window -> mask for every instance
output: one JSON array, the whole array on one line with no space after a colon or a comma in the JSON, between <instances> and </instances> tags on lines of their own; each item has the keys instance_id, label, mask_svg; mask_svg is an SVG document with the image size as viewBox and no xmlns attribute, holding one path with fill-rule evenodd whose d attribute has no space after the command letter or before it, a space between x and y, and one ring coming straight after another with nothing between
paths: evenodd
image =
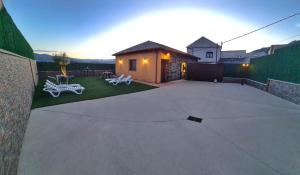
<instances>
[{"instance_id":1,"label":"window","mask_svg":"<svg viewBox=\"0 0 300 175\"><path fill-rule=\"evenodd\" d=\"M136 59L132 59L130 60L129 61L129 71L136 71Z\"/></svg>"},{"instance_id":2,"label":"window","mask_svg":"<svg viewBox=\"0 0 300 175\"><path fill-rule=\"evenodd\" d=\"M206 58L213 58L213 52L206 52Z\"/></svg>"}]
</instances>

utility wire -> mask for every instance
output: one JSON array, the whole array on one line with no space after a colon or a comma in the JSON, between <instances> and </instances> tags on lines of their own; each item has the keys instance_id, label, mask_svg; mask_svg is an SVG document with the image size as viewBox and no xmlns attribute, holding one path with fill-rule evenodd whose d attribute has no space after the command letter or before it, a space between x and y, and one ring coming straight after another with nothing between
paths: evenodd
<instances>
[{"instance_id":1,"label":"utility wire","mask_svg":"<svg viewBox=\"0 0 300 175\"><path fill-rule=\"evenodd\" d=\"M279 23L290 18L294 17L298 15L300 15L300 12L299 12L297 13L296 13L292 15L286 17L276 21L264 26L252 31L247 33L231 39L226 41L222 42L222 44L235 40L248 35L261 30L271 26L275 24Z\"/></svg>"},{"instance_id":2,"label":"utility wire","mask_svg":"<svg viewBox=\"0 0 300 175\"><path fill-rule=\"evenodd\" d=\"M300 32L299 34L294 35L287 38L278 42L279 43L286 41L290 39L295 38L299 36L300 36Z\"/></svg>"}]
</instances>

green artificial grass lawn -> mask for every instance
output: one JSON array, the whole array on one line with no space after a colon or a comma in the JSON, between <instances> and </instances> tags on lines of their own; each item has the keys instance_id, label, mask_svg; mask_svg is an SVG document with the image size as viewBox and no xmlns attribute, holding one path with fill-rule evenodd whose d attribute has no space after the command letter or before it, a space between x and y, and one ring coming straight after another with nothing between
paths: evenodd
<instances>
[{"instance_id":1,"label":"green artificial grass lawn","mask_svg":"<svg viewBox=\"0 0 300 175\"><path fill-rule=\"evenodd\" d=\"M51 96L48 92L43 92L43 88L45 81L40 81L36 88L33 102L32 109L42 107L54 105L67 103L94 99L125 94L131 93L148 90L155 88L155 87L139 83L133 82L130 86L123 83L116 86L109 84L103 80L98 77L83 77L81 78L75 78L71 83L77 84L81 84L85 89L82 95L78 95L74 93L70 92L63 92L59 97L55 98Z\"/></svg>"}]
</instances>

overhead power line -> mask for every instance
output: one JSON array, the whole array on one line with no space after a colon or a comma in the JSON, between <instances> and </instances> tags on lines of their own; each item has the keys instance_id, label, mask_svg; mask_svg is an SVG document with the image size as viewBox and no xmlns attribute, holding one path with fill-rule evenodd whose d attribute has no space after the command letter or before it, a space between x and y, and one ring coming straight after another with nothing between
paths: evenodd
<instances>
[{"instance_id":1,"label":"overhead power line","mask_svg":"<svg viewBox=\"0 0 300 175\"><path fill-rule=\"evenodd\" d=\"M279 43L284 42L293 38L295 38L299 36L300 36L300 33L297 34L292 36L291 36L278 42Z\"/></svg>"},{"instance_id":2,"label":"overhead power line","mask_svg":"<svg viewBox=\"0 0 300 175\"><path fill-rule=\"evenodd\" d=\"M275 24L279 23L285 20L289 19L298 15L300 15L300 12L299 12L297 13L296 13L292 15L286 17L276 21L264 26L252 31L247 33L231 39L226 41L222 42L222 44L235 40L248 35L256 32L271 26Z\"/></svg>"}]
</instances>

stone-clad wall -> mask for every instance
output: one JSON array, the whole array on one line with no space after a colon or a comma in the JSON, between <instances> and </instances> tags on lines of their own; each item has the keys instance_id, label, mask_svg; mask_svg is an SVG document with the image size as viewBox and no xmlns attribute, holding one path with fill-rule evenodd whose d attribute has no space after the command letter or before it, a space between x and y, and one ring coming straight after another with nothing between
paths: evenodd
<instances>
[{"instance_id":1,"label":"stone-clad wall","mask_svg":"<svg viewBox=\"0 0 300 175\"><path fill-rule=\"evenodd\" d=\"M37 73L33 72L31 66L34 66L34 64L30 64L30 60L26 58L1 50L0 51L0 175L13 175L17 174L18 161L25 132L26 128L27 122L29 118L34 90L34 80L33 76ZM33 71L36 69L33 67Z\"/></svg>"},{"instance_id":2,"label":"stone-clad wall","mask_svg":"<svg viewBox=\"0 0 300 175\"><path fill-rule=\"evenodd\" d=\"M269 79L268 82L268 92L272 94L277 96L295 103L300 105L300 84L291 83L277 80Z\"/></svg>"},{"instance_id":3,"label":"stone-clad wall","mask_svg":"<svg viewBox=\"0 0 300 175\"><path fill-rule=\"evenodd\" d=\"M283 81L271 79L268 79L266 84L249 79L240 78L224 77L223 80L224 83L240 83L244 80L247 85L257 88L261 90L266 91L274 95L282 98L289 101L300 105L300 84L297 84Z\"/></svg>"},{"instance_id":4,"label":"stone-clad wall","mask_svg":"<svg viewBox=\"0 0 300 175\"><path fill-rule=\"evenodd\" d=\"M181 59L176 58L172 58L169 62L169 66L168 79L169 81L178 80L181 78L180 65L181 67Z\"/></svg>"},{"instance_id":5,"label":"stone-clad wall","mask_svg":"<svg viewBox=\"0 0 300 175\"><path fill-rule=\"evenodd\" d=\"M246 84L249 84L247 85L252 86L261 90L266 91L268 90L268 85L260 82L249 79L246 79Z\"/></svg>"}]
</instances>

